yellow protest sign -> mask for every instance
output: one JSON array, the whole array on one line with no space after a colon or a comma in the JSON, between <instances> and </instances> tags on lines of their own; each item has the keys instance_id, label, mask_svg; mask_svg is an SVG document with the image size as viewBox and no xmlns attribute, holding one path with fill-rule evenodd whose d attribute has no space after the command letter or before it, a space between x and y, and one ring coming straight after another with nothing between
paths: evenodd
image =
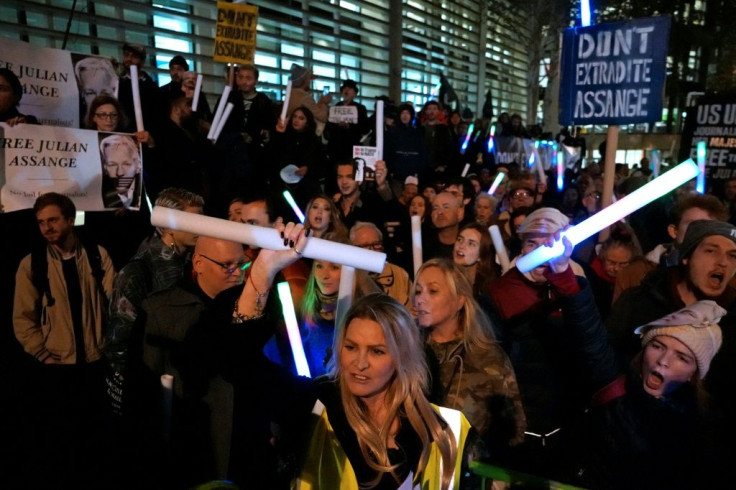
<instances>
[{"instance_id":1,"label":"yellow protest sign","mask_svg":"<svg viewBox=\"0 0 736 490\"><path fill-rule=\"evenodd\" d=\"M215 38L214 57L215 62L243 64L244 63L253 63L256 43L256 32L258 12L258 6L217 2L217 18Z\"/></svg>"}]
</instances>

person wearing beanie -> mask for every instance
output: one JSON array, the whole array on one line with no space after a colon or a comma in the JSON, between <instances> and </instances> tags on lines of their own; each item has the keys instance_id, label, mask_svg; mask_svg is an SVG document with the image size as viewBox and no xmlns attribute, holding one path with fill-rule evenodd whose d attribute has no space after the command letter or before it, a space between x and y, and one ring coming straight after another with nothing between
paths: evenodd
<instances>
[{"instance_id":1,"label":"person wearing beanie","mask_svg":"<svg viewBox=\"0 0 736 490\"><path fill-rule=\"evenodd\" d=\"M640 348L633 360L624 364L618 361L596 307L591 288L585 279L578 277L574 288L569 285L575 277L568 263L573 248L565 238L565 255L550 261L550 282L560 298L559 303L565 326L560 332L559 343L567 347L565 354L576 360L575 380L585 395L587 409L576 416L561 430L566 433L557 453L565 456L558 461L559 479L584 488L629 489L722 488L719 469L726 451L721 451L716 412L705 401L708 397L701 381L712 373L712 363L724 339L719 326L727 311L712 300L699 300L639 326L635 331Z\"/></svg>"},{"instance_id":2,"label":"person wearing beanie","mask_svg":"<svg viewBox=\"0 0 736 490\"><path fill-rule=\"evenodd\" d=\"M160 96L160 89L157 84L149 74L143 70L143 65L146 58L146 48L140 44L124 43L122 48L123 54L119 79L117 98L123 108L129 124L121 130L125 132L137 132L132 89L132 84L130 76L130 67L135 65L138 71L140 100L145 131L155 132L167 111L169 100Z\"/></svg>"},{"instance_id":3,"label":"person wearing beanie","mask_svg":"<svg viewBox=\"0 0 736 490\"><path fill-rule=\"evenodd\" d=\"M547 263L527 273L520 272L515 265L517 258L513 258L511 267L506 273L490 282L487 293L497 337L508 353L516 374L528 423L528 433L524 443L514 453L513 468L536 475L554 476L553 456L564 422L577 414L585 393L571 376L575 371L575 359L568 355L558 340L564 335L563 323L566 319L560 315L560 292L577 286L575 273L571 278L563 278L563 284L558 284ZM519 229L523 256L544 244L569 224L569 219L556 208L540 208L529 213ZM578 274L583 275L580 265L574 264Z\"/></svg>"},{"instance_id":4,"label":"person wearing beanie","mask_svg":"<svg viewBox=\"0 0 736 490\"><path fill-rule=\"evenodd\" d=\"M325 127L324 136L327 140L327 154L330 161L335 162L348 160L353 157L353 146L361 144L361 139L371 129L368 125L368 116L366 107L354 100L359 91L357 83L353 80L344 80L340 88L341 100L333 107L329 109L328 121Z\"/></svg>"},{"instance_id":5,"label":"person wearing beanie","mask_svg":"<svg viewBox=\"0 0 736 490\"><path fill-rule=\"evenodd\" d=\"M169 62L169 74L171 78L170 82L160 87L162 94L170 100L171 100L183 94L182 85L184 75L189 69L189 65L185 58L181 55L175 55Z\"/></svg>"},{"instance_id":6,"label":"person wearing beanie","mask_svg":"<svg viewBox=\"0 0 736 490\"><path fill-rule=\"evenodd\" d=\"M296 64L292 64L290 71L290 80L292 83L292 88L287 111L287 119L290 118L294 110L302 106L310 110L314 117L317 124L316 131L317 136L321 136L328 119L329 111L329 105L332 99L332 94L323 95L315 102L311 90L311 83L316 77L310 68ZM286 121L282 121L284 129L288 126Z\"/></svg>"}]
</instances>

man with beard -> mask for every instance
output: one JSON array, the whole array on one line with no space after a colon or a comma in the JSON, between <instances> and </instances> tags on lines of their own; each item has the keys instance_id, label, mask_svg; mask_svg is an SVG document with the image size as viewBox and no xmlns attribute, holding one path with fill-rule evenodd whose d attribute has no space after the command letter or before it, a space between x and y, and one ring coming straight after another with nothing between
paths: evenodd
<instances>
[{"instance_id":1,"label":"man with beard","mask_svg":"<svg viewBox=\"0 0 736 490\"><path fill-rule=\"evenodd\" d=\"M714 358L705 385L717 407L725 414L732 414L736 406L736 388L733 374L736 370L736 291L728 284L736 273L736 226L726 222L713 220L697 220L691 222L678 250L679 264L671 267L659 267L647 275L639 286L626 290L614 304L607 322L609 336L621 362L629 362L640 346L639 339L634 332L635 328L700 300L712 300L729 312L720 322L723 333L723 346ZM736 434L736 426L733 417L724 417L724 432L728 439Z\"/></svg>"},{"instance_id":2,"label":"man with beard","mask_svg":"<svg viewBox=\"0 0 736 490\"><path fill-rule=\"evenodd\" d=\"M24 473L30 486L41 488L58 483L65 487L78 486L79 482L99 479L106 466L99 455L107 453L102 438L106 404L104 381L106 364L102 356L104 319L115 276L112 261L103 247L83 243L74 230L76 208L68 197L54 192L38 196L33 207L37 223L44 241L22 260L16 274L13 311L13 325L16 338L29 356L27 392L18 393L16 398L25 416L18 421L32 420L32 427L23 427L30 437L18 448L19 452L29 451L28 458L34 462Z\"/></svg>"},{"instance_id":3,"label":"man with beard","mask_svg":"<svg viewBox=\"0 0 736 490\"><path fill-rule=\"evenodd\" d=\"M146 47L137 44L125 43L123 47L123 57L118 89L118 99L128 118L128 127L124 128L125 132L136 132L134 106L132 90L132 83L130 73L130 66L135 65L138 71L140 99L145 130L154 131L162 119L162 114L165 110L165 105L161 103L160 90L150 75L143 70L143 66L146 56Z\"/></svg>"},{"instance_id":4,"label":"man with beard","mask_svg":"<svg viewBox=\"0 0 736 490\"><path fill-rule=\"evenodd\" d=\"M157 191L170 187L181 188L202 195L206 201L209 196L207 188L211 182L204 163L211 161L210 157L212 150L204 135L197 129L193 115L191 99L186 98L182 93L170 99L168 118L162 124L160 130L155 135L155 145L153 153L153 161L148 164L146 169L148 193L155 196Z\"/></svg>"},{"instance_id":5,"label":"man with beard","mask_svg":"<svg viewBox=\"0 0 736 490\"><path fill-rule=\"evenodd\" d=\"M168 98L182 94L183 92L182 86L184 74L189 70L189 65L185 58L180 55L176 55L169 61L169 73L172 81L160 87L161 93Z\"/></svg>"}]
</instances>

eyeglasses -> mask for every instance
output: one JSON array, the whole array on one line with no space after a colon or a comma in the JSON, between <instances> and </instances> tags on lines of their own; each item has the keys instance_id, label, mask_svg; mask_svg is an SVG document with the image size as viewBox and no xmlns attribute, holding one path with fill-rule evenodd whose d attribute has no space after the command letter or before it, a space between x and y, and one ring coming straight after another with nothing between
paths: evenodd
<instances>
[{"instance_id":1,"label":"eyeglasses","mask_svg":"<svg viewBox=\"0 0 736 490\"><path fill-rule=\"evenodd\" d=\"M118 113L95 113L94 115L97 117L101 119L105 119L112 120L118 119L119 116Z\"/></svg>"},{"instance_id":2,"label":"eyeglasses","mask_svg":"<svg viewBox=\"0 0 736 490\"><path fill-rule=\"evenodd\" d=\"M515 199L526 198L531 197L531 193L527 191L517 191L513 193L511 197Z\"/></svg>"},{"instance_id":3,"label":"eyeglasses","mask_svg":"<svg viewBox=\"0 0 736 490\"><path fill-rule=\"evenodd\" d=\"M597 192L589 192L591 193L587 193L582 197L585 198L591 198L591 197L597 200L601 199L601 194Z\"/></svg>"},{"instance_id":4,"label":"eyeglasses","mask_svg":"<svg viewBox=\"0 0 736 490\"><path fill-rule=\"evenodd\" d=\"M223 263L213 259L203 254L198 253L198 255L206 259L219 266L222 270L224 272L228 274L232 274L237 271L239 273L244 271L253 263L250 261L243 260L234 264L232 263Z\"/></svg>"},{"instance_id":5,"label":"eyeglasses","mask_svg":"<svg viewBox=\"0 0 736 490\"><path fill-rule=\"evenodd\" d=\"M380 241L376 241L378 242L366 243L368 244L356 245L359 247L364 249L379 250L383 250L384 246L382 242Z\"/></svg>"}]
</instances>

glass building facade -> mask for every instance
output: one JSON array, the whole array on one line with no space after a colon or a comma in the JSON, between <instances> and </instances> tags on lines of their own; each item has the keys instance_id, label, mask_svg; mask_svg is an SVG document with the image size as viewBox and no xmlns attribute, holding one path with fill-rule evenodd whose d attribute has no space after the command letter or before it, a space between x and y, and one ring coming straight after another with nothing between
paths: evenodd
<instances>
[{"instance_id":1,"label":"glass building facade","mask_svg":"<svg viewBox=\"0 0 736 490\"><path fill-rule=\"evenodd\" d=\"M360 85L359 99L371 109L375 96L388 95L396 102L409 101L419 105L438 95L441 72L446 76L459 98L459 109L468 108L477 115L490 89L495 112L506 111L524 114L527 106L526 83L528 61L519 38L524 35L524 19L513 22L514 10L511 0L490 1L475 0L262 0L248 2L259 7L256 64L260 69L260 90L279 101L293 62L311 66L317 78L312 86L317 90L338 91L341 79L350 77ZM0 7L1 36L62 49L68 24L66 50L121 58L121 46L124 41L145 45L149 49L144 68L163 84L168 82L168 61L176 54L184 54L193 69L205 75L204 91L213 99L221 92L227 67L212 61L213 39L215 31L216 2L200 0L98 0L78 1L69 24L73 0L5 0ZM507 12L503 23L494 14L499 8Z\"/></svg>"}]
</instances>

